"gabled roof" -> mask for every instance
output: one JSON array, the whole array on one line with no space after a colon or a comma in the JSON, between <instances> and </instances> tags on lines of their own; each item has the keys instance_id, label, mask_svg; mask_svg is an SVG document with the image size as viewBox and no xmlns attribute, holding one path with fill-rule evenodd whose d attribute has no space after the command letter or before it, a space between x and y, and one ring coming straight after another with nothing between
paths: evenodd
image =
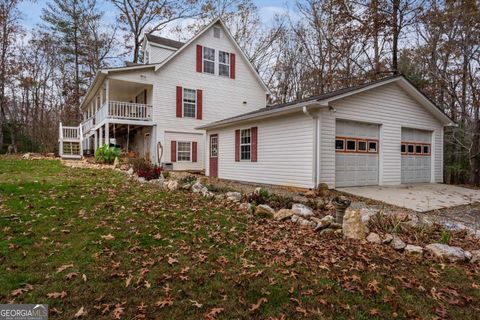
<instances>
[{"instance_id":1,"label":"gabled roof","mask_svg":"<svg viewBox=\"0 0 480 320\"><path fill-rule=\"evenodd\" d=\"M447 115L407 79L402 75L396 75L373 81L360 85L341 89L321 95L301 99L286 103L274 105L270 105L254 111L214 122L196 128L199 129L208 129L222 127L235 123L249 120L260 119L269 117L298 111L304 107L310 106L323 107L328 107L330 102L371 89L391 83L396 82L434 115L440 122L446 126L455 125L454 121Z\"/></svg>"},{"instance_id":2,"label":"gabled roof","mask_svg":"<svg viewBox=\"0 0 480 320\"><path fill-rule=\"evenodd\" d=\"M151 34L147 34L145 35L148 41L162 46L165 46L177 49L181 48L185 43L183 42L177 41L163 37L157 36Z\"/></svg>"},{"instance_id":3,"label":"gabled roof","mask_svg":"<svg viewBox=\"0 0 480 320\"><path fill-rule=\"evenodd\" d=\"M157 65L155 71L160 69L171 61L193 43L208 30L215 25L218 24L223 28L229 39L234 45L237 50L240 54L241 58L244 60L251 71L257 79L261 85L265 92L270 93L270 91L259 75L258 72L246 56L245 54L228 29L225 25L221 18L216 18L206 26L192 38L176 51L163 61Z\"/></svg>"}]
</instances>

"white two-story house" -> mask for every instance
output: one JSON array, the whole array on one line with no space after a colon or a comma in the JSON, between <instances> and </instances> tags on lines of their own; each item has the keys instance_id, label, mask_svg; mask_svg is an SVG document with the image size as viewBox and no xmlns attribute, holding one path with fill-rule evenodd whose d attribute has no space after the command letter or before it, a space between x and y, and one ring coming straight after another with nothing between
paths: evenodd
<instances>
[{"instance_id":1,"label":"white two-story house","mask_svg":"<svg viewBox=\"0 0 480 320\"><path fill-rule=\"evenodd\" d=\"M84 120L78 127L68 127L60 125L59 150L62 157L78 158L88 153L92 154L100 146L106 144L119 146L129 157L144 157L155 163L172 164L174 170L205 170L205 132L194 128L216 121L260 109L265 107L268 90L256 71L221 20L217 18L186 43L146 34L143 42L144 64L100 70L96 75L81 104Z\"/></svg>"}]
</instances>

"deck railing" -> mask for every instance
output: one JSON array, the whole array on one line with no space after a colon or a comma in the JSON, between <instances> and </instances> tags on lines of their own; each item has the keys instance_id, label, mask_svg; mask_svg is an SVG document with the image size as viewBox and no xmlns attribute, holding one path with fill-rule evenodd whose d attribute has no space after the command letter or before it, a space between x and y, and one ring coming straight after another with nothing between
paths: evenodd
<instances>
[{"instance_id":1,"label":"deck railing","mask_svg":"<svg viewBox=\"0 0 480 320\"><path fill-rule=\"evenodd\" d=\"M82 128L82 132L85 134L92 128L94 124L94 119L92 118L90 118L81 123Z\"/></svg>"},{"instance_id":2,"label":"deck railing","mask_svg":"<svg viewBox=\"0 0 480 320\"><path fill-rule=\"evenodd\" d=\"M135 103L116 101L108 101L108 109L106 104L102 105L102 106L97 112L95 116L95 124L99 123L107 118L116 119L136 120L140 120L147 121L152 119L152 112L153 108L152 105Z\"/></svg>"},{"instance_id":3,"label":"deck railing","mask_svg":"<svg viewBox=\"0 0 480 320\"><path fill-rule=\"evenodd\" d=\"M80 139L80 129L79 127L63 126L62 127L62 138L65 140L73 140Z\"/></svg>"}]
</instances>

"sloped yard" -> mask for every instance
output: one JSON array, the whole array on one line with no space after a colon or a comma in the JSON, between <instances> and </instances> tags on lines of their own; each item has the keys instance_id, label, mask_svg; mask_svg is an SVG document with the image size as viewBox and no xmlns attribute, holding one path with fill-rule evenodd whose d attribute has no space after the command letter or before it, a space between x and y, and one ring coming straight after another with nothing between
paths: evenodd
<instances>
[{"instance_id":1,"label":"sloped yard","mask_svg":"<svg viewBox=\"0 0 480 320\"><path fill-rule=\"evenodd\" d=\"M480 309L480 272L478 266L470 263L438 263L431 259L420 259L397 252L390 247L345 240L335 236L322 236L308 228L299 228L292 223L257 217L239 210L237 205L218 200L208 200L187 191L165 192L154 185L132 182L121 173L110 170L67 168L56 161L40 160L31 161L3 159L0 164L0 303L49 303L51 319L202 319L342 319L441 318L472 319L477 317Z\"/></svg>"}]
</instances>

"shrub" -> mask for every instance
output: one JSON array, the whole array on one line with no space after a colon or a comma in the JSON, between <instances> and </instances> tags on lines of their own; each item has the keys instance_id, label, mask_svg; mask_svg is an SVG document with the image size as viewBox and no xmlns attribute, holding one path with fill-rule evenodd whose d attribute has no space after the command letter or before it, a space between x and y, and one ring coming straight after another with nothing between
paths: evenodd
<instances>
[{"instance_id":1,"label":"shrub","mask_svg":"<svg viewBox=\"0 0 480 320\"><path fill-rule=\"evenodd\" d=\"M115 147L111 147L107 144L104 144L96 150L95 154L95 158L96 162L103 163L111 164L114 162L115 158L120 156L120 149Z\"/></svg>"},{"instance_id":2,"label":"shrub","mask_svg":"<svg viewBox=\"0 0 480 320\"><path fill-rule=\"evenodd\" d=\"M162 173L163 169L161 166L153 165L148 161L142 158L131 158L130 160L129 158L129 163L133 169L133 170L139 177L143 177L146 180L158 179Z\"/></svg>"}]
</instances>

